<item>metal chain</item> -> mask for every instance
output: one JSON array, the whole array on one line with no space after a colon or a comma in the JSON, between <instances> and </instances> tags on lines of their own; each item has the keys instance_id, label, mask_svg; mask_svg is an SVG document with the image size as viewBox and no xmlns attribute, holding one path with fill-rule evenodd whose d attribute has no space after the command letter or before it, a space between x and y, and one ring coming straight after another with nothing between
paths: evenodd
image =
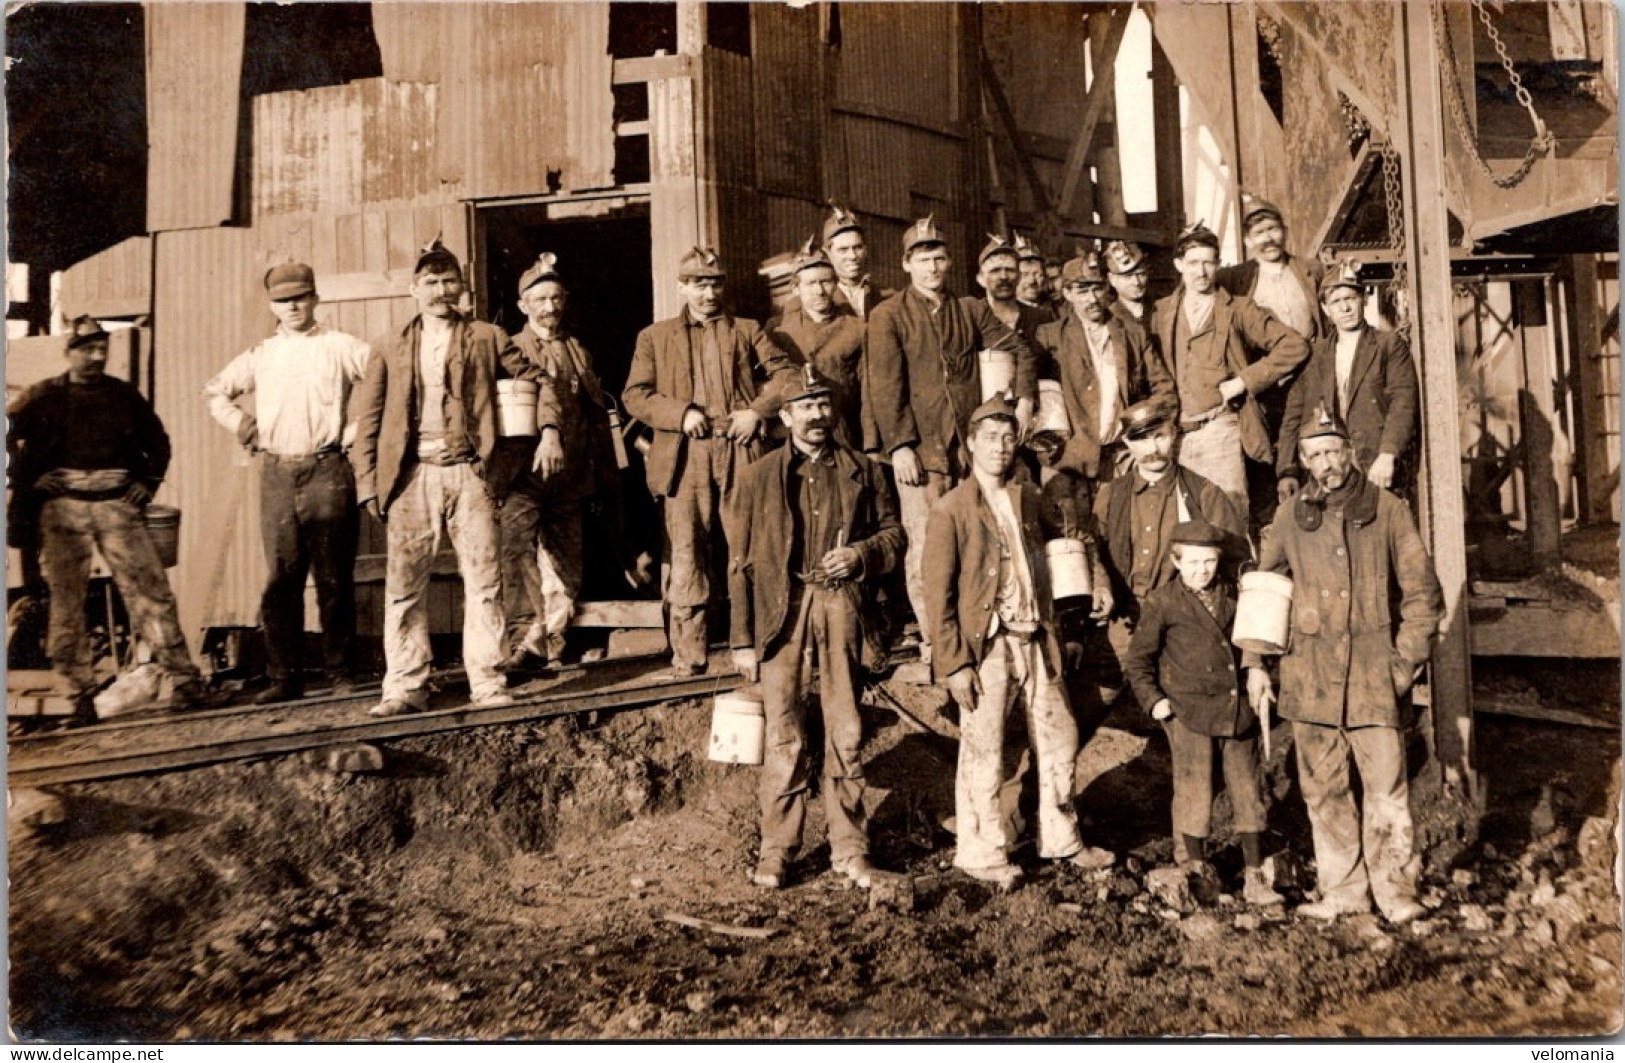
<instances>
[{"instance_id":1,"label":"metal chain","mask_svg":"<svg viewBox=\"0 0 1625 1063\"><path fill-rule=\"evenodd\" d=\"M1389 284L1390 294L1398 306L1398 296L1407 290L1408 274L1403 202L1401 194L1399 154L1389 140L1373 137L1371 148L1380 155L1383 181L1383 193L1388 226L1389 243L1394 255L1393 274ZM1397 331L1409 334L1409 317L1408 312L1405 320L1396 322Z\"/></svg>"},{"instance_id":2,"label":"metal chain","mask_svg":"<svg viewBox=\"0 0 1625 1063\"><path fill-rule=\"evenodd\" d=\"M1468 116L1465 96L1442 0L1430 4L1436 42L1445 57L1447 68L1442 73L1451 115L1460 137L1476 164L1492 183L1501 189L1511 189L1526 179L1540 157L1556 149L1557 141L1535 109L1531 95L1518 75L1505 45L1492 23L1484 0L1471 0L1508 76L1518 102L1530 116L1535 132L1519 165L1508 175L1497 175L1479 151L1476 133Z\"/></svg>"}]
</instances>

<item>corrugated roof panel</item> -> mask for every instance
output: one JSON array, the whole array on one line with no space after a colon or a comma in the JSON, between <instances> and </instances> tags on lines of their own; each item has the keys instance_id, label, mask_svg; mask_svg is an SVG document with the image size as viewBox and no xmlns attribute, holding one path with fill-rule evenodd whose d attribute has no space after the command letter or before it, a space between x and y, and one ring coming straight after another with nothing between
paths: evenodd
<instances>
[{"instance_id":1,"label":"corrugated roof panel","mask_svg":"<svg viewBox=\"0 0 1625 1063\"><path fill-rule=\"evenodd\" d=\"M232 220L245 11L242 3L149 3L145 5L147 54L146 64L149 150L147 192L148 230L152 232L219 225Z\"/></svg>"}]
</instances>

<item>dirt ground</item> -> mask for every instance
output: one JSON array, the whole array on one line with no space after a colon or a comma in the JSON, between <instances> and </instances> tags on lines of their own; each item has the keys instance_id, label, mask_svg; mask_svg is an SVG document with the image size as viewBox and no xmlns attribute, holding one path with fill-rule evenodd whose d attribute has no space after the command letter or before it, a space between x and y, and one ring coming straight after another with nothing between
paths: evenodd
<instances>
[{"instance_id":1,"label":"dirt ground","mask_svg":"<svg viewBox=\"0 0 1625 1063\"><path fill-rule=\"evenodd\" d=\"M884 707L865 710L877 862L897 875L874 900L830 873L816 802L796 880L782 892L749 886L755 839L755 770L705 761L708 705L689 703L397 742L380 774L336 775L311 754L59 789L67 822L11 838L11 1017L17 1036L54 1041L477 1038L1143 1037L1216 1033L1328 1037L1584 1035L1621 1026L1621 924L1615 873L1620 747L1618 733L1484 716L1476 723L1483 817L1464 833L1429 823L1427 794L1413 795L1430 846L1423 881L1427 917L1402 929L1369 915L1326 924L1248 909L1227 893L1181 911L1147 889L1147 873L1169 863L1167 743L1123 710L1091 739L1078 764L1086 837L1121 854L1110 873L1039 866L1030 847L1018 854L1031 873L1021 890L1003 895L950 870L952 839L939 824L952 807L953 742L911 729ZM1278 880L1295 906L1313 877L1301 804L1279 748L1271 773ZM1618 720L1618 667L1564 662L1520 677ZM1236 890L1240 855L1228 844L1215 859L1226 889ZM746 937L676 924L668 913L759 932Z\"/></svg>"}]
</instances>

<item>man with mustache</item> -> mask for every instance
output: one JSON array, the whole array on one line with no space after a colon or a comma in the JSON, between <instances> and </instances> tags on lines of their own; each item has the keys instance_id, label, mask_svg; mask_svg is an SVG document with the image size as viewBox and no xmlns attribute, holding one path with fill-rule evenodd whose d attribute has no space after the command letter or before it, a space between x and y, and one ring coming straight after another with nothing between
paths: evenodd
<instances>
[{"instance_id":1,"label":"man with mustache","mask_svg":"<svg viewBox=\"0 0 1625 1063\"><path fill-rule=\"evenodd\" d=\"M754 321L725 313L722 302L726 274L714 249L695 247L679 263L677 286L685 305L676 316L640 331L622 398L628 412L654 430L654 440L646 459L647 486L663 503L668 553L662 595L667 611L673 675L684 678L702 673L707 667L707 605L711 595L710 561L713 536L719 527L726 539L732 534L722 516L730 504L741 470L763 453L763 421L779 411L782 387L794 380L795 366Z\"/></svg>"},{"instance_id":2,"label":"man with mustache","mask_svg":"<svg viewBox=\"0 0 1625 1063\"><path fill-rule=\"evenodd\" d=\"M861 756L862 726L858 710L865 598L902 557L903 536L892 491L880 464L835 440L835 392L811 362L803 366L778 415L789 431L791 442L743 471L732 505L731 617L733 661L749 681L761 680L766 720L766 753L760 777L761 848L753 883L764 888L783 887L802 839L813 754L807 747L806 690L816 664L824 737L822 787L833 870L866 889L872 880Z\"/></svg>"},{"instance_id":3,"label":"man with mustache","mask_svg":"<svg viewBox=\"0 0 1625 1063\"><path fill-rule=\"evenodd\" d=\"M1015 246L1001 236L989 235L989 241L979 254L976 281L983 289L988 308L999 321L1018 334L1040 360L1036 370L1040 378L1055 379L1054 367L1046 364L1044 355L1037 343L1037 333L1040 327L1057 319L1048 305L1025 302L1017 297L1018 288L1025 279L1021 272L1021 261Z\"/></svg>"},{"instance_id":4,"label":"man with mustache","mask_svg":"<svg viewBox=\"0 0 1625 1063\"><path fill-rule=\"evenodd\" d=\"M149 403L134 386L106 373L110 335L88 314L71 321L65 347L68 372L28 388L8 410L11 425L6 439L13 504L37 505L43 574L50 591L48 650L54 670L64 681L79 723L96 720L91 700L97 684L85 623L87 590L93 551L101 554L129 611L131 627L152 650L171 683L171 708L195 709L205 698L205 683L190 656L178 620L176 601L142 515L165 477L171 457L170 439Z\"/></svg>"},{"instance_id":5,"label":"man with mustache","mask_svg":"<svg viewBox=\"0 0 1625 1063\"><path fill-rule=\"evenodd\" d=\"M463 314L458 307L465 290L461 263L437 238L418 253L409 290L419 311L398 334L378 343L355 395L358 429L354 453L358 497L363 507L387 526L384 633L386 667L381 700L368 715L387 717L426 710L431 659L426 598L435 555L443 539L449 538L457 554L464 598L463 657L473 703L484 708L511 704L502 668L503 616L496 503L489 478L498 432L495 380L512 343L500 329Z\"/></svg>"},{"instance_id":6,"label":"man with mustache","mask_svg":"<svg viewBox=\"0 0 1625 1063\"><path fill-rule=\"evenodd\" d=\"M801 365L813 365L832 388L837 439L843 445L856 448L862 445L861 379L864 331L862 320L836 303L840 279L826 254L811 237L789 262L795 298L789 309L767 325L769 339Z\"/></svg>"}]
</instances>

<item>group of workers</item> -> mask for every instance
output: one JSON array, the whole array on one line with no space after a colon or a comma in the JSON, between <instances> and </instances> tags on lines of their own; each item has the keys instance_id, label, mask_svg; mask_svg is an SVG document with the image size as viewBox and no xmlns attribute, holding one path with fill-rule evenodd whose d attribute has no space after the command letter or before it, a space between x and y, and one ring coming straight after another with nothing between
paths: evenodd
<instances>
[{"instance_id":1,"label":"group of workers","mask_svg":"<svg viewBox=\"0 0 1625 1063\"><path fill-rule=\"evenodd\" d=\"M725 309L726 274L714 250L695 247L677 266L681 311L639 333L620 403L649 432L643 466L665 526L661 589L674 674L708 669L709 609L727 598L732 663L763 695L766 729L755 884L772 889L793 880L816 759L807 741L811 694L823 713L822 783L832 867L863 887L873 882L859 702L865 678L907 641L957 710L961 737L955 781L955 867L1004 889L1017 885L1022 816L1008 796L1031 754L1038 857L1094 871L1116 857L1081 837L1073 783L1084 703L1109 707L1124 690L1166 730L1172 755L1175 859L1207 861L1218 761L1245 867L1241 893L1249 904L1281 905L1262 858L1267 809L1257 742L1272 709L1289 722L1314 839L1319 898L1299 911L1327 919L1372 905L1396 923L1418 915L1403 741L1408 691L1426 661L1442 612L1441 593L1404 494L1418 417L1416 372L1403 339L1366 323L1367 293L1355 266L1307 262L1288 252L1281 211L1250 195L1242 205L1249 262L1220 269L1218 238L1198 222L1170 248L1179 286L1152 304L1147 252L1124 240L1081 251L1049 278L1041 252L1023 238L992 237L975 262L982 297L954 295L949 238L929 217L907 227L900 250L908 287L892 293L871 282L864 225L836 206L818 236L778 262L778 313L764 326ZM399 333L371 345L322 325L314 271L289 262L264 277L276 333L230 362L204 389L211 414L258 460L267 581L262 600L271 703L304 694L304 584L315 576L325 687L353 688L357 513L363 508L387 528L382 697L367 710L381 718L425 710L431 657L425 596L441 544L455 548L464 598L462 656L474 705L508 704L508 676L560 661L581 583L587 501L617 490L618 406L567 323L566 271L546 253L518 281L525 326L514 337L465 313L463 264L436 239L416 258L409 290L418 312ZM99 549L182 708L204 698L163 570L140 519L170 460L165 432L136 388L105 375L108 336L92 318L76 319L67 338L68 373L29 390L11 410L12 488L38 508L53 665L77 697L94 689L82 608L91 545ZM1253 567L1291 577L1290 635L1277 661L1233 646L1238 574ZM1086 560L1085 591L1060 587L1049 558L1054 540L1071 541ZM505 381L534 387L535 425L506 436Z\"/></svg>"}]
</instances>

